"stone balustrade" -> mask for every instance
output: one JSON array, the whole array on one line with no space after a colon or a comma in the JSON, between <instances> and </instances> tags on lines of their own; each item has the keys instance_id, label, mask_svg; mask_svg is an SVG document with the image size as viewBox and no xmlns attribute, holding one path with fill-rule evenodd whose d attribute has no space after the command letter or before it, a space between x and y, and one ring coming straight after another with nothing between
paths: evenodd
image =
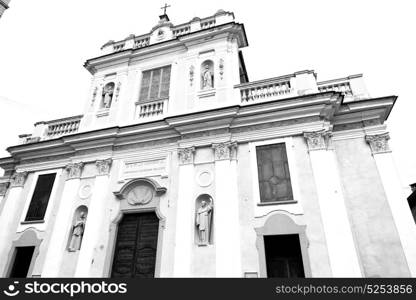
<instances>
[{"instance_id":1,"label":"stone balustrade","mask_svg":"<svg viewBox=\"0 0 416 300\"><path fill-rule=\"evenodd\" d=\"M190 33L191 29L192 28L188 25L186 26L180 27L176 29L173 30L173 35L176 37L184 35Z\"/></svg>"},{"instance_id":2,"label":"stone balustrade","mask_svg":"<svg viewBox=\"0 0 416 300\"><path fill-rule=\"evenodd\" d=\"M161 116L165 114L167 109L168 99L164 99L162 100L145 103L139 103L137 109L138 113L138 117L139 119L155 117Z\"/></svg>"},{"instance_id":3,"label":"stone balustrade","mask_svg":"<svg viewBox=\"0 0 416 300\"><path fill-rule=\"evenodd\" d=\"M291 85L290 76L286 77L282 77L274 78L258 81L245 83L234 86L239 89L240 89L241 103L248 103L258 101L263 101L289 97L293 94L293 89Z\"/></svg>"},{"instance_id":4,"label":"stone balustrade","mask_svg":"<svg viewBox=\"0 0 416 300\"><path fill-rule=\"evenodd\" d=\"M349 82L347 81L348 82L343 82L327 84L318 84L318 88L320 92L333 91L340 92L344 94L345 95L353 95L352 90Z\"/></svg>"},{"instance_id":5,"label":"stone balustrade","mask_svg":"<svg viewBox=\"0 0 416 300\"><path fill-rule=\"evenodd\" d=\"M80 124L81 119L84 115L78 115L71 117L49 121L43 121L35 123L35 128L33 134L25 134L19 135L21 145L22 144L35 143L40 141L57 138L61 136L72 134L78 132Z\"/></svg>"},{"instance_id":6,"label":"stone balustrade","mask_svg":"<svg viewBox=\"0 0 416 300\"><path fill-rule=\"evenodd\" d=\"M64 135L75 133L78 131L82 115L78 116L52 121L47 122L48 127L47 128L46 135L50 138L52 138Z\"/></svg>"}]
</instances>

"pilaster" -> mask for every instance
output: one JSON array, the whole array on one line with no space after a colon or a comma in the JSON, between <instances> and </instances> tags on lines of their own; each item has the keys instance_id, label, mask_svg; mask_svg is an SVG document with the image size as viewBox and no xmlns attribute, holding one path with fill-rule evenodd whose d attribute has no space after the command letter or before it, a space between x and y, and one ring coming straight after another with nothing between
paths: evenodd
<instances>
[{"instance_id":1,"label":"pilaster","mask_svg":"<svg viewBox=\"0 0 416 300\"><path fill-rule=\"evenodd\" d=\"M80 184L80 176L84 165L81 161L80 163L72 163L66 166L65 169L67 173L67 177L63 188L62 197L55 222L46 256L45 263L43 267L42 274L43 277L59 277L59 272L61 267L63 255L66 250L66 248L69 236L68 235L71 226L72 217L74 213L74 203Z\"/></svg>"},{"instance_id":2,"label":"pilaster","mask_svg":"<svg viewBox=\"0 0 416 300\"><path fill-rule=\"evenodd\" d=\"M212 146L214 151L215 165L215 188L214 211L214 222L216 254L216 277L242 277L241 249L240 244L240 229L239 212L236 157L237 147L237 142L213 143Z\"/></svg>"},{"instance_id":3,"label":"pilaster","mask_svg":"<svg viewBox=\"0 0 416 300\"><path fill-rule=\"evenodd\" d=\"M106 224L105 216L105 212L107 209L106 198L109 194L110 172L112 163L112 159L108 159L104 160L97 160L95 164L97 169L97 172L90 204L88 208L88 215L78 261L75 273L75 277L93 277L92 273L94 260L94 254L96 253L100 240L101 233L104 228L109 228L102 225Z\"/></svg>"},{"instance_id":4,"label":"pilaster","mask_svg":"<svg viewBox=\"0 0 416 300\"><path fill-rule=\"evenodd\" d=\"M365 139L371 149L386 195L396 226L408 265L412 277L416 276L416 229L413 218L404 194L402 190L402 186L399 177L389 145L388 141L390 137L388 133L382 133L384 134L366 135Z\"/></svg>"},{"instance_id":5,"label":"pilaster","mask_svg":"<svg viewBox=\"0 0 416 300\"><path fill-rule=\"evenodd\" d=\"M334 277L362 277L359 260L355 245L352 231L348 216L334 153L330 146L331 140L331 131L324 129L312 132L303 132L308 146L310 159L312 167L317 190L324 228L332 273Z\"/></svg>"},{"instance_id":6,"label":"pilaster","mask_svg":"<svg viewBox=\"0 0 416 300\"><path fill-rule=\"evenodd\" d=\"M27 178L28 172L16 172L11 178L9 189L7 196L7 198L3 199L4 203L3 208L0 215L0 276L6 276L5 271L8 254L9 254L12 237L16 231L15 224L16 224L15 220L20 218L19 212L21 211L21 203L22 192Z\"/></svg>"},{"instance_id":7,"label":"pilaster","mask_svg":"<svg viewBox=\"0 0 416 300\"><path fill-rule=\"evenodd\" d=\"M179 168L179 176L178 197L176 203L177 216L174 260L174 277L191 277L191 257L193 242L194 214L193 187L192 189L194 166L193 167L195 149L194 147L190 147L186 148L178 148Z\"/></svg>"}]
</instances>

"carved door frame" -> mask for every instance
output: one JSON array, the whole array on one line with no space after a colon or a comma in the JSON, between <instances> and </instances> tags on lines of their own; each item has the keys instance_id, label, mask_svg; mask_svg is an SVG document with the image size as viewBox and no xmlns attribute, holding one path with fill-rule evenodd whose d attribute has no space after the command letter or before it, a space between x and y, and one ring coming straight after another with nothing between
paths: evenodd
<instances>
[{"instance_id":1,"label":"carved door frame","mask_svg":"<svg viewBox=\"0 0 416 300\"><path fill-rule=\"evenodd\" d=\"M271 235L280 235L297 234L299 238L300 247L305 278L310 278L312 275L309 255L308 251L309 243L306 233L306 225L299 225L287 214L281 211L272 213L266 217L264 224L260 227L256 227L255 230L257 235L256 242L259 258L259 277L267 278L267 269L265 247L264 240L264 236Z\"/></svg>"},{"instance_id":2,"label":"carved door frame","mask_svg":"<svg viewBox=\"0 0 416 300\"><path fill-rule=\"evenodd\" d=\"M156 255L155 272L155 278L160 277L161 271L161 262L163 247L163 238L165 229L166 219L160 210L160 201L167 189L162 187L155 181L148 178L138 178L130 181L123 186L119 191L113 193L120 201L120 209L117 215L112 221L110 225L110 231L106 258L104 268L104 276L110 278L111 275L115 252L119 225L125 214L136 214L154 212L159 220ZM141 184L146 184L152 186L154 190L154 197L149 203L142 205L133 205L127 202L125 195L130 189Z\"/></svg>"}]
</instances>

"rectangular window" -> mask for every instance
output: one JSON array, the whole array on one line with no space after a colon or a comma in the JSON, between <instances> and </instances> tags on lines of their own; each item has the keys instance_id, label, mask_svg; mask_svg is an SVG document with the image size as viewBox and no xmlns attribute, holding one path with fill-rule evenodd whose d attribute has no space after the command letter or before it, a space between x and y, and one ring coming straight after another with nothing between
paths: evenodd
<instances>
[{"instance_id":1,"label":"rectangular window","mask_svg":"<svg viewBox=\"0 0 416 300\"><path fill-rule=\"evenodd\" d=\"M26 221L36 221L43 220L45 215L52 189L55 179L56 173L49 174L39 175L36 185L29 207L25 220Z\"/></svg>"},{"instance_id":2,"label":"rectangular window","mask_svg":"<svg viewBox=\"0 0 416 300\"><path fill-rule=\"evenodd\" d=\"M285 143L279 143L277 144L261 146L256 147L257 160L260 201L265 203L270 202L293 200L293 196L290 176Z\"/></svg>"},{"instance_id":3,"label":"rectangular window","mask_svg":"<svg viewBox=\"0 0 416 300\"><path fill-rule=\"evenodd\" d=\"M159 68L145 71L143 73L140 91L139 103L148 102L168 98L169 94L170 80L171 66L167 66Z\"/></svg>"},{"instance_id":4,"label":"rectangular window","mask_svg":"<svg viewBox=\"0 0 416 300\"><path fill-rule=\"evenodd\" d=\"M33 246L30 246L26 247L16 247L15 250L15 255L12 267L10 273L9 277L12 278L23 278L27 277L35 247Z\"/></svg>"},{"instance_id":5,"label":"rectangular window","mask_svg":"<svg viewBox=\"0 0 416 300\"><path fill-rule=\"evenodd\" d=\"M280 235L264 236L265 249L267 272L267 277L272 278L303 278L305 277L302 257L299 238L298 234L292 234L288 235Z\"/></svg>"}]
</instances>

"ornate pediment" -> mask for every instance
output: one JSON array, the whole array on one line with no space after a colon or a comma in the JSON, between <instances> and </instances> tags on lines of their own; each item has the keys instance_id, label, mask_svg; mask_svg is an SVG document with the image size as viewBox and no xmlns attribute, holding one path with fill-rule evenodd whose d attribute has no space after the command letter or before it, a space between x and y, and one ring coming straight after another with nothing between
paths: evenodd
<instances>
[{"instance_id":1,"label":"ornate pediment","mask_svg":"<svg viewBox=\"0 0 416 300\"><path fill-rule=\"evenodd\" d=\"M150 203L154 198L162 195L166 192L166 188L161 186L155 181L151 179L147 178L137 178L126 183L120 190L121 191L113 192L118 199L123 200L125 199L131 205L144 205Z\"/></svg>"}]
</instances>

